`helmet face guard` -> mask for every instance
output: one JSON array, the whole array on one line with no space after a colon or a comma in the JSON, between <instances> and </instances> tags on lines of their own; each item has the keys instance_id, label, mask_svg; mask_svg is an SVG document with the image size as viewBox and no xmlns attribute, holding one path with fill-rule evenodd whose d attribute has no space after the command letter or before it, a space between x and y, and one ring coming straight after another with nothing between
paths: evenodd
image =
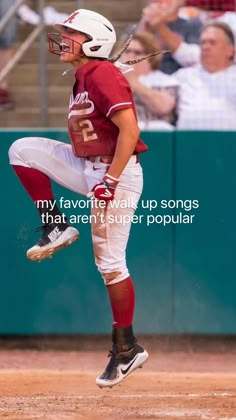
<instances>
[{"instance_id":1,"label":"helmet face guard","mask_svg":"<svg viewBox=\"0 0 236 420\"><path fill-rule=\"evenodd\" d=\"M76 47L75 49L76 44L82 47L82 44L68 37L64 36L63 35L63 40L59 33L49 33L47 34L48 40L48 48L49 52L57 55L61 55L62 53L66 53L76 55L81 57L85 55L81 51L81 54L75 53Z\"/></svg>"}]
</instances>

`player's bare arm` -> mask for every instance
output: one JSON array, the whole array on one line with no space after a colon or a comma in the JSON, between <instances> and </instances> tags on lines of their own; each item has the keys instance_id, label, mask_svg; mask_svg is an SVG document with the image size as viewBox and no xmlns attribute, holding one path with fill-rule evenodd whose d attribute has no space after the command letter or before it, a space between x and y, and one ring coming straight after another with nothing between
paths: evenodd
<instances>
[{"instance_id":1,"label":"player's bare arm","mask_svg":"<svg viewBox=\"0 0 236 420\"><path fill-rule=\"evenodd\" d=\"M113 160L108 172L108 174L116 178L119 178L124 169L133 153L136 145L139 138L140 131L138 127L135 115L132 108L120 110L114 113L112 117L112 121L119 129L119 133L115 152Z\"/></svg>"}]
</instances>

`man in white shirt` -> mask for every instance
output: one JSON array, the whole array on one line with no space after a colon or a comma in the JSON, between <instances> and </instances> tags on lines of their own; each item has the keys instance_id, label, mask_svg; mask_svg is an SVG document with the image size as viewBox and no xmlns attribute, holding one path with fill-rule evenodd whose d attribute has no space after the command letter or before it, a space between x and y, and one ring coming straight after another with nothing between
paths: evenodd
<instances>
[{"instance_id":1,"label":"man in white shirt","mask_svg":"<svg viewBox=\"0 0 236 420\"><path fill-rule=\"evenodd\" d=\"M215 21L207 24L203 30L200 39L200 64L193 67L181 69L176 72L174 76L179 82L179 89L177 109L178 118L177 123L177 129L197 130L236 130L236 67L233 63L235 49L233 33L227 24Z\"/></svg>"},{"instance_id":2,"label":"man in white shirt","mask_svg":"<svg viewBox=\"0 0 236 420\"><path fill-rule=\"evenodd\" d=\"M233 0L149 0L149 4L143 10L142 17L139 26L139 30L146 29L152 30L160 39L164 43L165 47L172 52L165 55L165 59L162 70L170 74L177 70L177 68L191 66L200 62L200 49L198 44L199 36L199 31L202 25L198 23L203 19L181 19L181 8L184 6L194 6L207 11L209 18L205 17L204 19L216 19L226 23L230 26L236 37L236 17L235 8L233 5ZM177 66L172 72L168 66L166 67L165 61L169 61L171 56ZM217 11L222 13L217 17L211 17L211 11ZM236 63L236 54L235 61Z\"/></svg>"}]
</instances>

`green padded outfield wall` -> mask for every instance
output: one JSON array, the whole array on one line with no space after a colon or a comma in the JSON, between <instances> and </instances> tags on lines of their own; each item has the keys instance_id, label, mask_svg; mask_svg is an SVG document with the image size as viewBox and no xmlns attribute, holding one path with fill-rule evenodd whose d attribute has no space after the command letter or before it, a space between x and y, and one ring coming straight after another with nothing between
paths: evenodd
<instances>
[{"instance_id":1,"label":"green padded outfield wall","mask_svg":"<svg viewBox=\"0 0 236 420\"><path fill-rule=\"evenodd\" d=\"M202 132L182 133L176 132L175 167L175 190L176 196L181 197L197 198L200 204L199 209L196 213L196 223L188 226L178 225L175 231L175 293L174 306L176 332L192 333L223 333L227 334L236 333L236 168L235 164L236 150L236 132L220 133L215 132L207 133Z\"/></svg>"},{"instance_id":2,"label":"green padded outfield wall","mask_svg":"<svg viewBox=\"0 0 236 420\"><path fill-rule=\"evenodd\" d=\"M236 176L234 172L234 157L236 153L236 133L141 133L150 150L141 159L145 177L144 189L137 215L142 216L140 224L133 224L127 255L130 271L135 280L137 300L134 326L137 333L236 333L235 231L236 189ZM42 130L1 130L0 157L2 173L1 218L2 235L1 252L0 334L89 334L110 333L112 321L105 287L94 265L90 234L90 225L86 223L78 225L81 235L79 242L55 255L52 260L34 263L25 258L25 251L35 242L37 235L34 231L39 224L39 218L30 199L15 176L8 162L8 149L14 140L21 137L38 135L68 142L66 131ZM199 209L187 210L160 207L161 200L171 200L171 205L178 200L199 200ZM175 217L181 214L193 216L193 224L160 224L161 217ZM61 196L70 201L84 198L53 184L55 197L58 201ZM78 210L66 210L68 216L76 214ZM150 199L157 208L150 210ZM81 209L80 214L89 214L89 210ZM147 225L147 220L151 223L155 218L158 222Z\"/></svg>"}]
</instances>

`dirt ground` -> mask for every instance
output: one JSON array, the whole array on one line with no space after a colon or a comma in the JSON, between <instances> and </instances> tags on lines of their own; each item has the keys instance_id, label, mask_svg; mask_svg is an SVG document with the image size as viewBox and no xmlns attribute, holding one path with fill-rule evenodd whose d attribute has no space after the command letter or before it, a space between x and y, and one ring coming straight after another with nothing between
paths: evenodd
<instances>
[{"instance_id":1,"label":"dirt ground","mask_svg":"<svg viewBox=\"0 0 236 420\"><path fill-rule=\"evenodd\" d=\"M25 349L1 348L0 353L0 419L22 420L45 419L43 420L98 419L121 420L125 419L194 420L236 420L236 350L226 352L216 349L212 352L208 350L200 351L167 351L147 342L145 346L151 356L142 369L135 371L122 383L111 389L100 390L95 383L96 376L101 373L108 361L106 349L101 350L99 345L97 350L88 349L76 350Z\"/></svg>"}]
</instances>

